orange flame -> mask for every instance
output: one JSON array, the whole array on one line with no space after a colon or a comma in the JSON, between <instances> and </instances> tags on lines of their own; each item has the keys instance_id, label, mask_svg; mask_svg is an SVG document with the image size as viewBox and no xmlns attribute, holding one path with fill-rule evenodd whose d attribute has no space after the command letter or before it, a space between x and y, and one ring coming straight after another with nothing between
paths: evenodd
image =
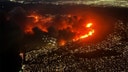
<instances>
[{"instance_id":1,"label":"orange flame","mask_svg":"<svg viewBox=\"0 0 128 72\"><path fill-rule=\"evenodd\" d=\"M92 23L89 23L85 26L88 28L90 28L92 25Z\"/></svg>"},{"instance_id":2,"label":"orange flame","mask_svg":"<svg viewBox=\"0 0 128 72\"><path fill-rule=\"evenodd\" d=\"M63 46L67 43L65 42L67 41L63 40L58 41L60 42L59 45L62 46Z\"/></svg>"},{"instance_id":3,"label":"orange flame","mask_svg":"<svg viewBox=\"0 0 128 72\"><path fill-rule=\"evenodd\" d=\"M48 22L50 22L52 18L50 17L45 18L37 14L31 14L27 16L29 20L30 19L33 19L27 23L29 24L26 24L25 29L25 33L33 34L34 33L33 30L34 27L37 27L44 32L48 32L47 27L48 29L47 25L44 25Z\"/></svg>"},{"instance_id":4,"label":"orange flame","mask_svg":"<svg viewBox=\"0 0 128 72\"><path fill-rule=\"evenodd\" d=\"M83 39L81 38L86 38L90 36L94 33L94 30L90 30L92 31L89 31L89 33L84 35L79 38Z\"/></svg>"},{"instance_id":5,"label":"orange flame","mask_svg":"<svg viewBox=\"0 0 128 72\"><path fill-rule=\"evenodd\" d=\"M81 39L86 38L90 36L94 33L94 29L91 28L92 24L93 23L88 23L86 26L86 28L90 28L92 30L87 33L87 34L80 36Z\"/></svg>"},{"instance_id":6,"label":"orange flame","mask_svg":"<svg viewBox=\"0 0 128 72\"><path fill-rule=\"evenodd\" d=\"M23 32L30 34L34 34L33 30L32 29L33 27L28 25L25 27L25 31Z\"/></svg>"},{"instance_id":7,"label":"orange flame","mask_svg":"<svg viewBox=\"0 0 128 72\"><path fill-rule=\"evenodd\" d=\"M73 41L77 41L77 40L86 38L93 35L94 31L95 30L91 28L93 24L94 23L89 23L86 25L86 29L87 28L90 30L87 34L81 35L78 37L74 39L73 40Z\"/></svg>"},{"instance_id":8,"label":"orange flame","mask_svg":"<svg viewBox=\"0 0 128 72\"><path fill-rule=\"evenodd\" d=\"M37 15L29 15L31 16L26 16L29 17L34 18L34 23L38 22L39 20L39 16Z\"/></svg>"}]
</instances>

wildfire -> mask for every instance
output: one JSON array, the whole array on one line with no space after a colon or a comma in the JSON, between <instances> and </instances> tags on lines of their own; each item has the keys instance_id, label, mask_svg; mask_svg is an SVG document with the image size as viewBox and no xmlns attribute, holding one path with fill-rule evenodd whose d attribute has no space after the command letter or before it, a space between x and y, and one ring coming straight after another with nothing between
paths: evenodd
<instances>
[{"instance_id":1,"label":"wildfire","mask_svg":"<svg viewBox=\"0 0 128 72\"><path fill-rule=\"evenodd\" d=\"M26 17L28 17L28 21L24 29L24 31L25 33L34 34L33 28L37 27L39 29L43 32L46 32L52 34L50 35L55 35L55 37L59 39L59 45L61 46L65 45L66 41L66 40L75 41L82 39L84 39L93 35L95 31L92 27L93 25L94 24L90 22L86 24L85 23L84 18L80 16L77 16L75 19L74 16L70 15L63 15L65 16L61 15L60 16L52 15L44 15L44 16L34 13L35 14L31 14Z\"/></svg>"}]
</instances>

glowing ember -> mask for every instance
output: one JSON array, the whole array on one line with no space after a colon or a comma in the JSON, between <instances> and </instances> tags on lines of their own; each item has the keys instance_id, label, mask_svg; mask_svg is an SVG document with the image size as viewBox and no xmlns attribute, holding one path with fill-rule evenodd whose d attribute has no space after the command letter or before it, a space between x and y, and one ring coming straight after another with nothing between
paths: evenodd
<instances>
[{"instance_id":1,"label":"glowing ember","mask_svg":"<svg viewBox=\"0 0 128 72\"><path fill-rule=\"evenodd\" d=\"M76 38L74 39L73 40L73 41L77 41L77 40L86 38L93 35L94 31L95 30L90 27L92 27L92 23L88 23L86 26L86 28L90 30L89 32Z\"/></svg>"},{"instance_id":2,"label":"glowing ember","mask_svg":"<svg viewBox=\"0 0 128 72\"><path fill-rule=\"evenodd\" d=\"M94 33L94 30L90 30L92 31L89 31L89 33L82 36L79 38L86 38L90 36Z\"/></svg>"},{"instance_id":3,"label":"glowing ember","mask_svg":"<svg viewBox=\"0 0 128 72\"><path fill-rule=\"evenodd\" d=\"M34 23L38 22L39 20L39 16L37 15L31 15L26 17L34 18Z\"/></svg>"},{"instance_id":4,"label":"glowing ember","mask_svg":"<svg viewBox=\"0 0 128 72\"><path fill-rule=\"evenodd\" d=\"M60 41L59 45L62 46L64 46L66 44L65 40L60 40Z\"/></svg>"},{"instance_id":5,"label":"glowing ember","mask_svg":"<svg viewBox=\"0 0 128 72\"><path fill-rule=\"evenodd\" d=\"M88 28L90 28L92 25L92 23L89 23L85 26Z\"/></svg>"},{"instance_id":6,"label":"glowing ember","mask_svg":"<svg viewBox=\"0 0 128 72\"><path fill-rule=\"evenodd\" d=\"M84 35L79 38L84 38L88 37L88 34Z\"/></svg>"},{"instance_id":7,"label":"glowing ember","mask_svg":"<svg viewBox=\"0 0 128 72\"><path fill-rule=\"evenodd\" d=\"M30 25L26 25L25 30L24 32L30 34L34 34L34 32L32 30L32 26Z\"/></svg>"},{"instance_id":8,"label":"glowing ember","mask_svg":"<svg viewBox=\"0 0 128 72\"><path fill-rule=\"evenodd\" d=\"M24 58L24 53L20 53L19 55L23 60Z\"/></svg>"},{"instance_id":9,"label":"glowing ember","mask_svg":"<svg viewBox=\"0 0 128 72\"><path fill-rule=\"evenodd\" d=\"M87 32L89 33L81 36L79 37L81 38L86 38L90 36L94 33L94 29L90 28L92 25L92 23L88 23L86 26L86 27L91 29L91 31Z\"/></svg>"}]
</instances>

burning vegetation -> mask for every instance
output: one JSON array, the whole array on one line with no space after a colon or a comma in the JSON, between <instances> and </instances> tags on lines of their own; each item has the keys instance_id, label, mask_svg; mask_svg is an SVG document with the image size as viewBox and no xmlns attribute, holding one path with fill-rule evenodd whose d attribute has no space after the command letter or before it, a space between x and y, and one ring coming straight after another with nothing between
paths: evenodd
<instances>
[{"instance_id":1,"label":"burning vegetation","mask_svg":"<svg viewBox=\"0 0 128 72\"><path fill-rule=\"evenodd\" d=\"M25 24L24 32L27 34L34 34L33 29L36 27L42 31L43 32L49 33L52 36L58 39L58 40L60 44L60 45L64 45L66 42L67 41L76 41L82 39L86 39L88 37L92 36L94 34L95 30L93 28L93 24L92 22L88 22L87 24L87 20L83 19L85 18L81 16L63 15L45 15L43 16L36 13L31 13L31 14L27 16L28 21L26 25Z\"/></svg>"}]
</instances>

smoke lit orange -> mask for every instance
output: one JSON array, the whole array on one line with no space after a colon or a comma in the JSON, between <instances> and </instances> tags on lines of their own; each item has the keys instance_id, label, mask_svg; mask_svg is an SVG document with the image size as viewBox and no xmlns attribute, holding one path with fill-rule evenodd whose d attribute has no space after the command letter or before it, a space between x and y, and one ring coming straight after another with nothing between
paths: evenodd
<instances>
[{"instance_id":1,"label":"smoke lit orange","mask_svg":"<svg viewBox=\"0 0 128 72\"><path fill-rule=\"evenodd\" d=\"M28 18L29 19L30 19L28 23L27 25L26 23L25 29L25 33L33 34L34 32L33 33L33 28L37 27L38 28L44 32L48 32L47 29L48 28L46 24L45 26L46 23L51 21L52 18L50 17L45 18L44 16L44 19L41 15L35 14L31 14L27 16Z\"/></svg>"}]
</instances>

